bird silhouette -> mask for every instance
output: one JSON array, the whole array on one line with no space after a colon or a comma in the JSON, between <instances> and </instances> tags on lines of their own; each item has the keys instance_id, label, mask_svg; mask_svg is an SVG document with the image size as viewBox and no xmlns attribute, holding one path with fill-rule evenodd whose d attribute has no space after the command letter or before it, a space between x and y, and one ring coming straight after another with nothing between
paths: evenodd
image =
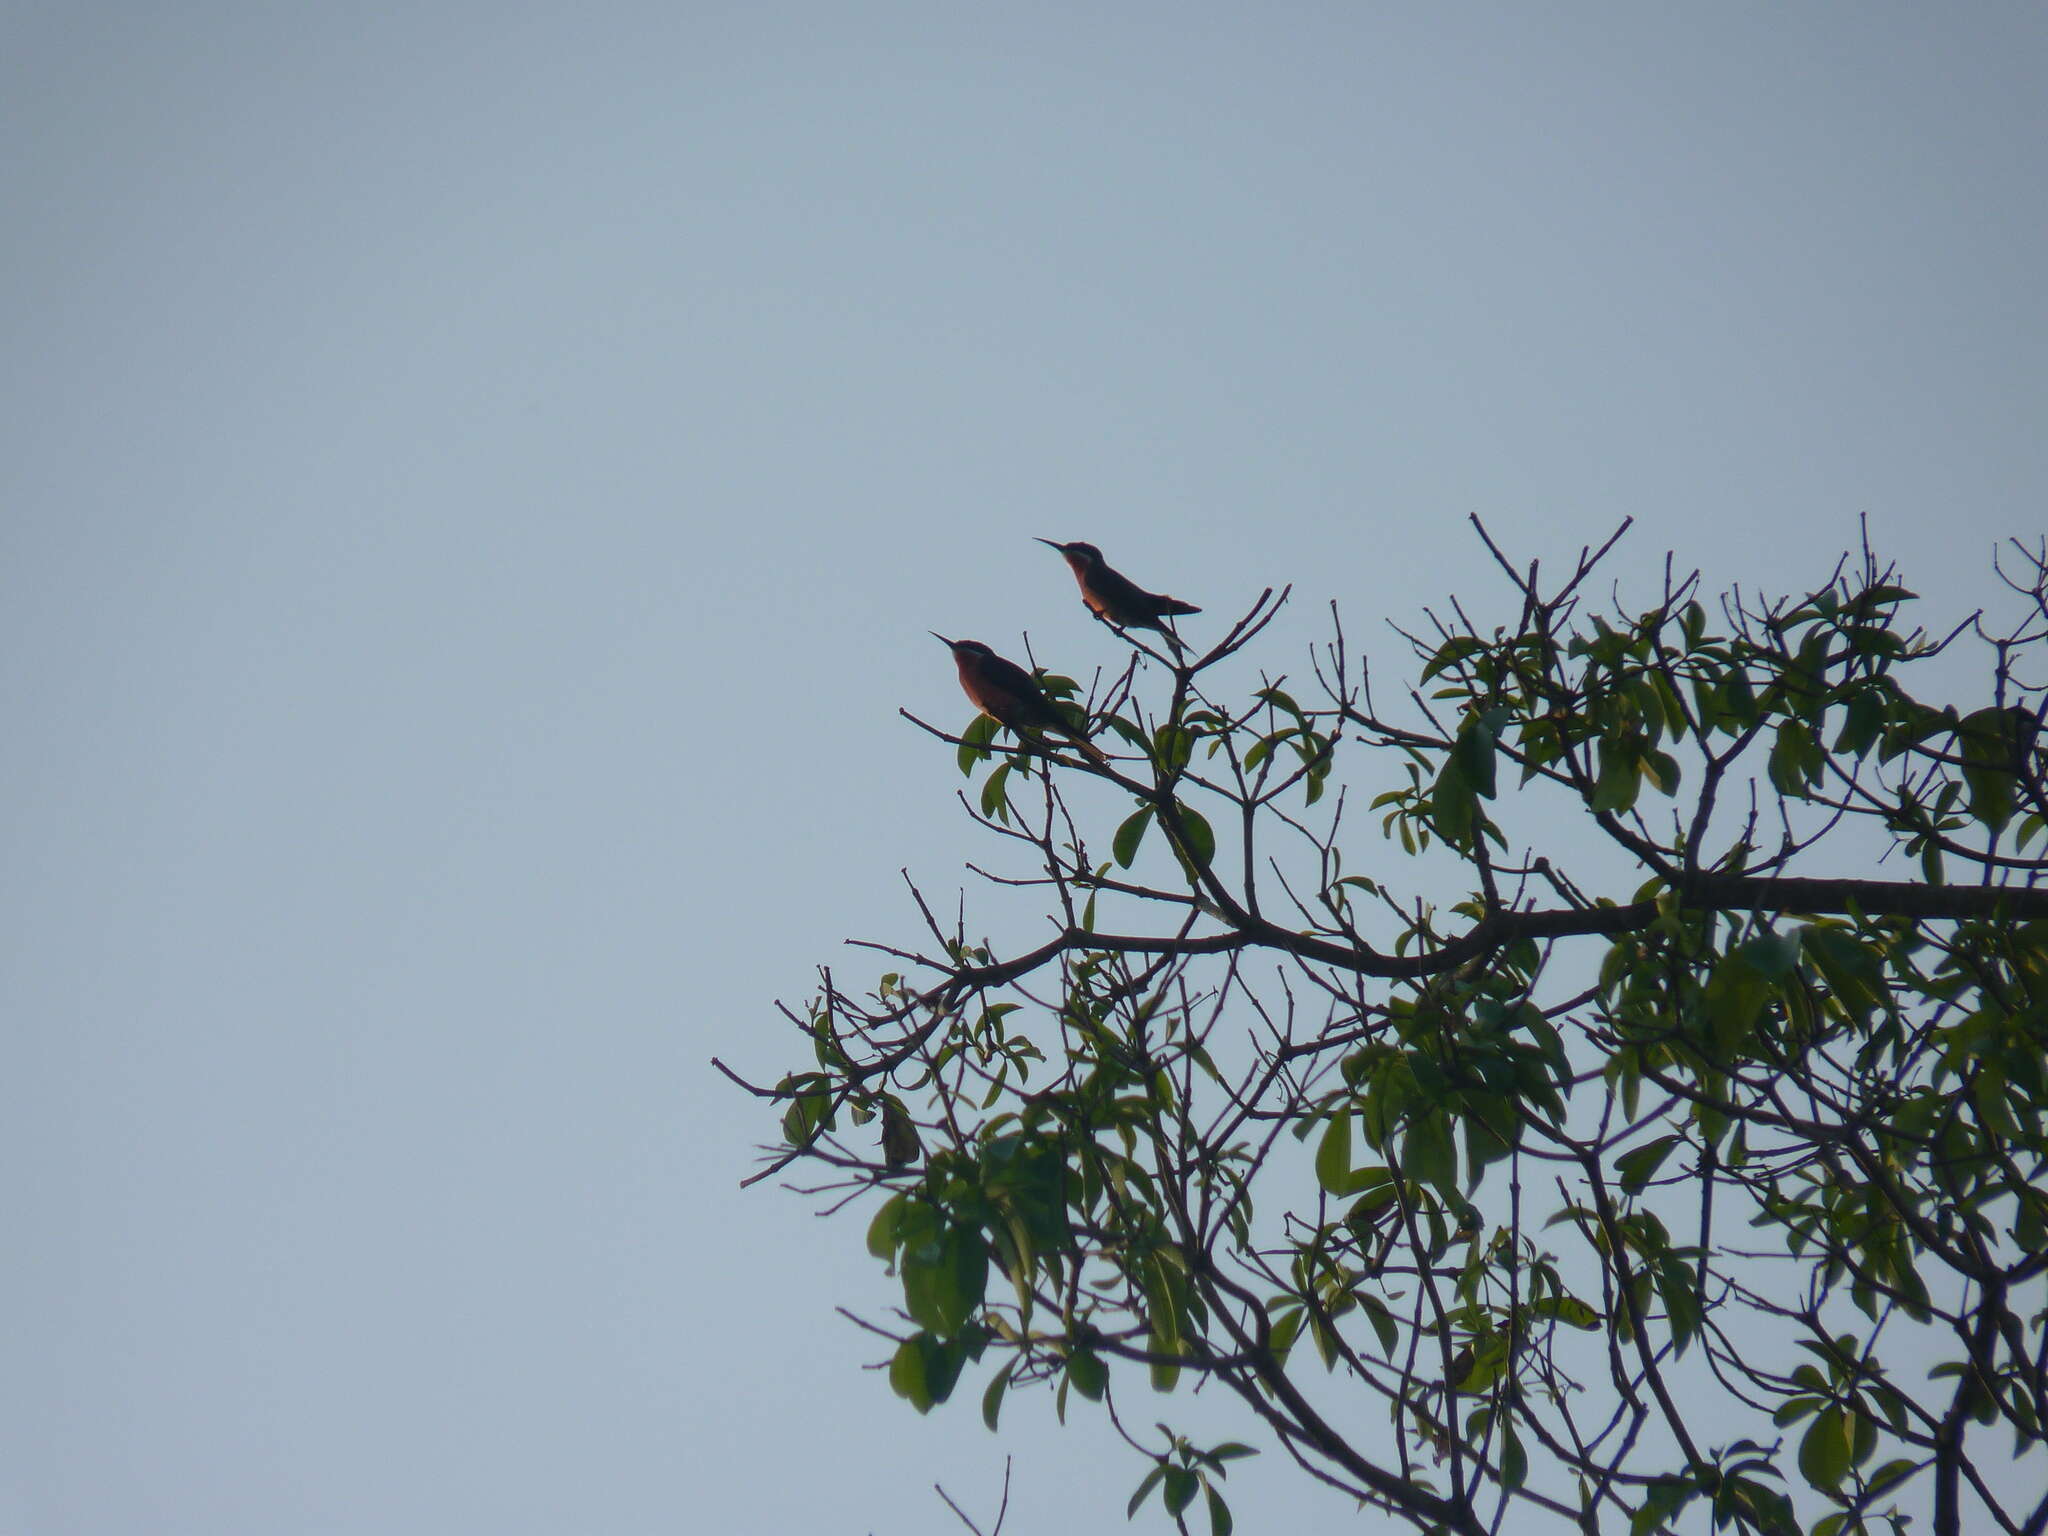
<instances>
[{"instance_id":1,"label":"bird silhouette","mask_svg":"<svg viewBox=\"0 0 2048 1536\"><path fill-rule=\"evenodd\" d=\"M1086 606L1099 618L1118 628L1150 628L1174 638L1165 620L1202 611L1198 607L1169 596L1147 592L1108 565L1097 546L1081 541L1063 542L1041 539L1036 540L1060 551L1072 570Z\"/></svg>"},{"instance_id":2,"label":"bird silhouette","mask_svg":"<svg viewBox=\"0 0 2048 1536\"><path fill-rule=\"evenodd\" d=\"M1003 658L982 642L971 640L952 640L932 632L954 655L962 689L975 706L1023 739L1035 739L1048 731L1065 738L1094 763L1105 763L1108 758L1074 727L1026 670Z\"/></svg>"}]
</instances>

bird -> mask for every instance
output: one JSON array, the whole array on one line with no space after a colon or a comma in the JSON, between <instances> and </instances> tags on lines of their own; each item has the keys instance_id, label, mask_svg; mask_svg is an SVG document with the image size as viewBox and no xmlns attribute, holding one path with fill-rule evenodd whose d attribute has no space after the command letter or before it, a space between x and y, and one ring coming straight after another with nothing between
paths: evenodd
<instances>
[{"instance_id":1,"label":"bird","mask_svg":"<svg viewBox=\"0 0 2048 1536\"><path fill-rule=\"evenodd\" d=\"M1152 628L1173 639L1165 621L1172 617L1201 612L1198 607L1169 596L1147 592L1108 565L1097 547L1083 541L1060 542L1039 538L1040 542L1059 551L1072 569L1086 606L1099 618L1118 628Z\"/></svg>"},{"instance_id":2,"label":"bird","mask_svg":"<svg viewBox=\"0 0 2048 1536\"><path fill-rule=\"evenodd\" d=\"M1107 757L1068 721L1026 670L1001 657L981 641L955 640L930 632L953 652L963 692L979 709L1026 740L1049 730L1069 740L1082 754L1100 765Z\"/></svg>"}]
</instances>

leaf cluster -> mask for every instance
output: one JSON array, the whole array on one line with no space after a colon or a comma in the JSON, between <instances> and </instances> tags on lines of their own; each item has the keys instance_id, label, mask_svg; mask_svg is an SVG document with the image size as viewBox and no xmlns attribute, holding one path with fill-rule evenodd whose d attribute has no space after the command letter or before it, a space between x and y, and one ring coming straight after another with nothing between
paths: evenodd
<instances>
[{"instance_id":1,"label":"leaf cluster","mask_svg":"<svg viewBox=\"0 0 2048 1536\"><path fill-rule=\"evenodd\" d=\"M1010 954L918 903L929 947L883 946L898 966L865 994L824 983L793 1021L815 1063L755 1091L781 1106L773 1168L813 1167L819 1198L879 1197L867 1244L900 1286L889 1379L924 1413L984 1363L983 1417L995 1429L1006 1393L1032 1386L1097 1405L1148 1465L1131 1501L1232 1528L1219 1483L1243 1442L1201 1449L1163 1423L1156 1439L1127 1429L1119 1395L1213 1382L1306 1474L1421 1531L1718 1529L1848 1536L1926 1517L1938 1533L2048 1527L2048 794L2038 667L2048 642L2048 563L2016 547L2017 623L1926 632L1908 622L1916 598L1867 548L1802 597L1701 599L1698 580L1667 575L1651 602L1594 609L1585 593L1607 549L1583 551L1557 582L1512 564L1477 530L1506 579L1509 618L1475 623L1459 602L1401 638L1417 679L1395 714L1381 709L1337 616L1304 684L1228 682L1275 609L1269 593L1209 652L1147 650L1106 685L1047 680L1112 754L1099 764L1000 743L986 717L953 736L972 819L1015 858L992 882L1052 918L1047 942ZM1967 649L1983 659L1981 695L1962 704L1937 688ZM880 1117L881 1145L850 1132Z\"/></svg>"}]
</instances>

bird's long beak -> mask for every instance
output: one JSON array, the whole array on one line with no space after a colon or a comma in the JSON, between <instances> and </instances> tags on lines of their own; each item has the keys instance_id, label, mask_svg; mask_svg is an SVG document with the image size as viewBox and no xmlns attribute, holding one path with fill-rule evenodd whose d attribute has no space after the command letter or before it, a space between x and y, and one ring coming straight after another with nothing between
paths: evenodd
<instances>
[{"instance_id":1,"label":"bird's long beak","mask_svg":"<svg viewBox=\"0 0 2048 1536\"><path fill-rule=\"evenodd\" d=\"M1064 546L1059 542L1041 538L1037 538L1035 541L1045 544L1064 553Z\"/></svg>"},{"instance_id":2,"label":"bird's long beak","mask_svg":"<svg viewBox=\"0 0 2048 1536\"><path fill-rule=\"evenodd\" d=\"M936 632L929 632L936 638L940 639L942 643L950 647L955 643Z\"/></svg>"}]
</instances>

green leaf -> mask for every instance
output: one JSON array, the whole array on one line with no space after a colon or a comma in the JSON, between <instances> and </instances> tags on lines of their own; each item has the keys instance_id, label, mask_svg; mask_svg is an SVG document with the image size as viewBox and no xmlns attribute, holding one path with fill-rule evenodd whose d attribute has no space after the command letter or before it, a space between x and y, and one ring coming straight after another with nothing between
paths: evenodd
<instances>
[{"instance_id":1,"label":"green leaf","mask_svg":"<svg viewBox=\"0 0 2048 1536\"><path fill-rule=\"evenodd\" d=\"M1617 1159L1616 1166L1624 1191L1631 1194L1637 1193L1649 1182L1663 1162L1682 1141L1680 1136L1673 1134L1657 1138Z\"/></svg>"},{"instance_id":2,"label":"green leaf","mask_svg":"<svg viewBox=\"0 0 2048 1536\"><path fill-rule=\"evenodd\" d=\"M1598 752L1599 770L1589 808L1596 812L1626 812L1632 808L1638 795L1641 779L1634 744L1603 739Z\"/></svg>"},{"instance_id":3,"label":"green leaf","mask_svg":"<svg viewBox=\"0 0 2048 1536\"><path fill-rule=\"evenodd\" d=\"M1805 799L1810 776L1818 778L1817 767L1820 755L1811 727L1795 717L1780 721L1768 759L1768 775L1773 785L1780 793L1792 798Z\"/></svg>"},{"instance_id":4,"label":"green leaf","mask_svg":"<svg viewBox=\"0 0 2048 1536\"><path fill-rule=\"evenodd\" d=\"M1168 1468L1162 1463L1153 1467L1142 1480L1127 1506L1127 1520L1134 1517L1148 1495L1164 1478Z\"/></svg>"},{"instance_id":5,"label":"green leaf","mask_svg":"<svg viewBox=\"0 0 2048 1536\"><path fill-rule=\"evenodd\" d=\"M1474 824L1478 814L1477 796L1464 770L1453 755L1446 759L1432 787L1430 798L1430 813L1439 833L1453 846L1468 847L1473 843Z\"/></svg>"},{"instance_id":6,"label":"green leaf","mask_svg":"<svg viewBox=\"0 0 2048 1536\"><path fill-rule=\"evenodd\" d=\"M1885 1006L1889 995L1881 961L1847 929L1815 923L1801 931L1801 944L1839 1002L1860 1019Z\"/></svg>"},{"instance_id":7,"label":"green leaf","mask_svg":"<svg viewBox=\"0 0 2048 1536\"><path fill-rule=\"evenodd\" d=\"M1881 735L1886 719L1886 702L1883 694L1877 687L1863 687L1847 700L1844 711L1844 722L1833 744L1833 752L1860 758L1865 757Z\"/></svg>"},{"instance_id":8,"label":"green leaf","mask_svg":"<svg viewBox=\"0 0 2048 1536\"><path fill-rule=\"evenodd\" d=\"M1150 738L1137 725L1121 716L1111 715L1102 718L1101 723L1110 729L1128 744L1142 753L1150 750Z\"/></svg>"},{"instance_id":9,"label":"green leaf","mask_svg":"<svg viewBox=\"0 0 2048 1536\"><path fill-rule=\"evenodd\" d=\"M1451 1385L1462 1394L1479 1394L1488 1391L1499 1378L1506 1364L1506 1339L1496 1335L1477 1349L1469 1345L1459 1351L1452 1363Z\"/></svg>"},{"instance_id":10,"label":"green leaf","mask_svg":"<svg viewBox=\"0 0 2048 1536\"><path fill-rule=\"evenodd\" d=\"M1176 774L1185 768L1191 757L1195 734L1183 726L1167 723L1159 727L1154 738L1153 753L1162 771L1168 774Z\"/></svg>"},{"instance_id":11,"label":"green leaf","mask_svg":"<svg viewBox=\"0 0 2048 1536\"><path fill-rule=\"evenodd\" d=\"M1303 742L1305 748L1309 740L1315 741L1314 751L1310 756L1304 782L1305 791L1304 804L1313 806L1322 796L1335 758L1327 743L1320 738L1307 737Z\"/></svg>"},{"instance_id":12,"label":"green leaf","mask_svg":"<svg viewBox=\"0 0 2048 1536\"><path fill-rule=\"evenodd\" d=\"M1146 1316L1150 1329L1147 1348L1156 1355L1178 1357L1182 1352L1182 1298L1184 1291L1179 1272L1159 1254L1154 1254L1146 1263ZM1155 1360L1148 1365L1154 1391L1171 1392L1177 1383L1181 1367L1172 1361Z\"/></svg>"},{"instance_id":13,"label":"green leaf","mask_svg":"<svg viewBox=\"0 0 2048 1536\"><path fill-rule=\"evenodd\" d=\"M1747 941L1737 950L1743 960L1762 976L1773 982L1782 981L1796 970L1801 950L1800 933L1789 934L1765 933Z\"/></svg>"},{"instance_id":14,"label":"green leaf","mask_svg":"<svg viewBox=\"0 0 2048 1536\"><path fill-rule=\"evenodd\" d=\"M945 1344L926 1331L902 1342L892 1359L889 1372L892 1388L922 1413L949 1398L968 1353L966 1346Z\"/></svg>"},{"instance_id":15,"label":"green leaf","mask_svg":"<svg viewBox=\"0 0 2048 1536\"><path fill-rule=\"evenodd\" d=\"M1067 1357L1066 1376L1076 1390L1092 1401L1100 1401L1106 1392L1109 1370L1100 1357L1087 1349L1077 1349Z\"/></svg>"},{"instance_id":16,"label":"green leaf","mask_svg":"<svg viewBox=\"0 0 2048 1536\"><path fill-rule=\"evenodd\" d=\"M986 1241L978 1229L954 1225L932 1239L904 1249L901 1265L906 1310L928 1333L949 1338L960 1333L979 1310L985 1294L989 1263Z\"/></svg>"},{"instance_id":17,"label":"green leaf","mask_svg":"<svg viewBox=\"0 0 2048 1536\"><path fill-rule=\"evenodd\" d=\"M1216 845L1215 834L1208 821L1197 812L1184 805L1176 805L1177 818L1185 841L1187 853L1197 869L1207 869L1214 860Z\"/></svg>"},{"instance_id":18,"label":"green leaf","mask_svg":"<svg viewBox=\"0 0 2048 1536\"><path fill-rule=\"evenodd\" d=\"M1737 953L1722 956L1715 965L1702 996L1716 1048L1723 1054L1736 1053L1748 1038L1772 990L1770 983Z\"/></svg>"},{"instance_id":19,"label":"green leaf","mask_svg":"<svg viewBox=\"0 0 2048 1536\"><path fill-rule=\"evenodd\" d=\"M1597 1330L1601 1324L1601 1314L1586 1302L1570 1295L1557 1294L1544 1296L1532 1303L1530 1309L1534 1315L1553 1319L1579 1329L1590 1331Z\"/></svg>"},{"instance_id":20,"label":"green leaf","mask_svg":"<svg viewBox=\"0 0 2048 1536\"><path fill-rule=\"evenodd\" d=\"M1739 667L1731 671L1719 690L1718 702L1725 726L1731 735L1738 735L1757 723L1759 716L1757 700L1746 672Z\"/></svg>"},{"instance_id":21,"label":"green leaf","mask_svg":"<svg viewBox=\"0 0 2048 1536\"><path fill-rule=\"evenodd\" d=\"M1296 1304L1276 1311L1273 1315L1270 1346L1277 1360L1284 1364L1306 1320L1306 1312L1302 1306Z\"/></svg>"},{"instance_id":22,"label":"green leaf","mask_svg":"<svg viewBox=\"0 0 2048 1536\"><path fill-rule=\"evenodd\" d=\"M1002 1402L1016 1364L1014 1362L995 1374L984 1392L981 1404L981 1414L986 1427L993 1433L997 1430Z\"/></svg>"},{"instance_id":23,"label":"green leaf","mask_svg":"<svg viewBox=\"0 0 2048 1536\"><path fill-rule=\"evenodd\" d=\"M1503 1439L1501 1453L1501 1479L1503 1487L1509 1489L1519 1488L1526 1483L1528 1474L1528 1459L1526 1450L1511 1424L1503 1424Z\"/></svg>"},{"instance_id":24,"label":"green leaf","mask_svg":"<svg viewBox=\"0 0 2048 1536\"><path fill-rule=\"evenodd\" d=\"M1490 799L1494 798L1496 790L1496 736L1492 725L1482 716L1467 720L1459 732L1453 747L1452 757L1458 764L1466 784L1479 796Z\"/></svg>"},{"instance_id":25,"label":"green leaf","mask_svg":"<svg viewBox=\"0 0 2048 1536\"><path fill-rule=\"evenodd\" d=\"M1880 1493L1902 1481L1916 1470L1918 1464L1912 1460L1901 1458L1888 1462L1869 1476L1867 1483L1868 1491L1873 1494Z\"/></svg>"},{"instance_id":26,"label":"green leaf","mask_svg":"<svg viewBox=\"0 0 2048 1536\"><path fill-rule=\"evenodd\" d=\"M1199 1479L1193 1471L1180 1467L1169 1467L1165 1473L1163 1498L1168 1514L1179 1517L1192 1503L1200 1489Z\"/></svg>"},{"instance_id":27,"label":"green leaf","mask_svg":"<svg viewBox=\"0 0 2048 1536\"><path fill-rule=\"evenodd\" d=\"M1963 752L1962 774L1969 791L1970 813L1991 832L2001 831L2014 812L2016 779L2013 769L2016 753L2006 710L1985 707L1962 719L1956 733ZM2024 723L2026 715L2017 715Z\"/></svg>"},{"instance_id":28,"label":"green leaf","mask_svg":"<svg viewBox=\"0 0 2048 1536\"><path fill-rule=\"evenodd\" d=\"M960 733L961 741L957 754L958 767L963 776L971 776L977 763L988 760L993 755L991 745L1000 726L992 716L978 713L970 724Z\"/></svg>"},{"instance_id":29,"label":"green leaf","mask_svg":"<svg viewBox=\"0 0 2048 1536\"><path fill-rule=\"evenodd\" d=\"M1655 1288L1665 1307L1669 1329L1678 1352L1682 1354L1699 1332L1704 1317L1694 1272L1675 1256L1667 1256L1655 1273Z\"/></svg>"},{"instance_id":30,"label":"green leaf","mask_svg":"<svg viewBox=\"0 0 2048 1536\"><path fill-rule=\"evenodd\" d=\"M831 1129L833 1124L832 1101L829 1092L812 1091L799 1094L791 1102L781 1121L786 1142L793 1146L808 1145L820 1130ZM823 1083L824 1079L821 1074L802 1074L800 1080ZM792 1088L799 1079L786 1079L783 1086Z\"/></svg>"},{"instance_id":31,"label":"green leaf","mask_svg":"<svg viewBox=\"0 0 2048 1536\"><path fill-rule=\"evenodd\" d=\"M1487 643L1484 639L1471 635L1453 637L1442 646L1425 666L1420 674L1420 682L1426 683L1447 669L1474 655L1485 651Z\"/></svg>"},{"instance_id":32,"label":"green leaf","mask_svg":"<svg viewBox=\"0 0 2048 1536\"><path fill-rule=\"evenodd\" d=\"M1176 1363L1156 1360L1148 1363L1150 1382L1156 1392L1171 1393L1176 1387L1182 1368ZM1177 1341L1154 1332L1148 1339L1148 1348L1155 1353L1165 1354L1176 1352Z\"/></svg>"},{"instance_id":33,"label":"green leaf","mask_svg":"<svg viewBox=\"0 0 2048 1536\"><path fill-rule=\"evenodd\" d=\"M892 1260L895 1254L898 1223L908 1197L898 1193L885 1202L877 1211L868 1228L867 1247L872 1256L886 1262Z\"/></svg>"},{"instance_id":34,"label":"green leaf","mask_svg":"<svg viewBox=\"0 0 2048 1536\"><path fill-rule=\"evenodd\" d=\"M1383 1167L1370 1166L1353 1170L1344 1181L1344 1194L1359 1194L1343 1218L1355 1228L1375 1226L1397 1203L1399 1193L1394 1186L1390 1170Z\"/></svg>"},{"instance_id":35,"label":"green leaf","mask_svg":"<svg viewBox=\"0 0 2048 1536\"><path fill-rule=\"evenodd\" d=\"M1851 1464L1852 1444L1842 1407L1831 1403L1817 1415L1801 1441L1798 1457L1801 1472L1813 1486L1826 1490L1834 1490L1846 1475Z\"/></svg>"},{"instance_id":36,"label":"green leaf","mask_svg":"<svg viewBox=\"0 0 2048 1536\"><path fill-rule=\"evenodd\" d=\"M900 1275L905 1297L905 1309L912 1319L928 1330L943 1326L943 1321L934 1292L937 1288L937 1261L941 1246L934 1242L906 1249L900 1267Z\"/></svg>"},{"instance_id":37,"label":"green leaf","mask_svg":"<svg viewBox=\"0 0 2048 1536\"><path fill-rule=\"evenodd\" d=\"M1631 1519L1630 1536L1647 1536L1676 1515L1695 1495L1697 1490L1689 1479L1666 1476L1653 1481L1646 1491L1644 1501Z\"/></svg>"},{"instance_id":38,"label":"green leaf","mask_svg":"<svg viewBox=\"0 0 2048 1536\"><path fill-rule=\"evenodd\" d=\"M1348 1181L1351 1170L1351 1114L1347 1109L1331 1116L1319 1144L1315 1159L1315 1169L1322 1188L1331 1195L1340 1197L1348 1193Z\"/></svg>"},{"instance_id":39,"label":"green leaf","mask_svg":"<svg viewBox=\"0 0 2048 1536\"><path fill-rule=\"evenodd\" d=\"M2036 1252L2048 1246L2048 1203L2037 1190L2027 1189L2019 1192L2020 1203L2014 1222L2014 1238L2023 1251Z\"/></svg>"},{"instance_id":40,"label":"green leaf","mask_svg":"<svg viewBox=\"0 0 2048 1536\"><path fill-rule=\"evenodd\" d=\"M1390 1359L1394 1357L1399 1343L1399 1331L1397 1322L1389 1308L1379 1297L1366 1293L1359 1298L1367 1317L1379 1340L1384 1356Z\"/></svg>"},{"instance_id":41,"label":"green leaf","mask_svg":"<svg viewBox=\"0 0 2048 1536\"><path fill-rule=\"evenodd\" d=\"M1007 825L1009 818L1009 809L1006 792L1006 781L1010 771L1010 764L1004 763L992 772L984 784L980 799L980 807L984 817L999 818Z\"/></svg>"},{"instance_id":42,"label":"green leaf","mask_svg":"<svg viewBox=\"0 0 2048 1536\"><path fill-rule=\"evenodd\" d=\"M1825 1399L1803 1394L1786 1398L1772 1414L1772 1423L1779 1427L1787 1427L1811 1415L1823 1405Z\"/></svg>"},{"instance_id":43,"label":"green leaf","mask_svg":"<svg viewBox=\"0 0 2048 1536\"><path fill-rule=\"evenodd\" d=\"M925 1342L926 1364L926 1378L935 1403L943 1403L949 1398L957 1383L970 1351L963 1341L945 1341L930 1338ZM972 1352L980 1353L978 1344Z\"/></svg>"},{"instance_id":44,"label":"green leaf","mask_svg":"<svg viewBox=\"0 0 2048 1536\"><path fill-rule=\"evenodd\" d=\"M1205 1485L1204 1489L1210 1523L1211 1536L1230 1536L1234 1529L1234 1523L1227 1505L1214 1485Z\"/></svg>"},{"instance_id":45,"label":"green leaf","mask_svg":"<svg viewBox=\"0 0 2048 1536\"><path fill-rule=\"evenodd\" d=\"M902 1342L892 1358L889 1374L891 1386L897 1395L908 1400L920 1414L928 1414L934 1402L925 1377L925 1356L919 1341L926 1336L920 1334Z\"/></svg>"},{"instance_id":46,"label":"green leaf","mask_svg":"<svg viewBox=\"0 0 2048 1536\"><path fill-rule=\"evenodd\" d=\"M1120 867L1130 868L1154 813L1154 808L1147 804L1125 820L1115 832L1112 847L1113 856Z\"/></svg>"},{"instance_id":47,"label":"green leaf","mask_svg":"<svg viewBox=\"0 0 2048 1536\"><path fill-rule=\"evenodd\" d=\"M1457 1155L1449 1117L1441 1111L1433 1110L1416 1115L1410 1122L1403 1146L1407 1172L1433 1186L1448 1199L1457 1199Z\"/></svg>"},{"instance_id":48,"label":"green leaf","mask_svg":"<svg viewBox=\"0 0 2048 1536\"><path fill-rule=\"evenodd\" d=\"M953 1227L948 1230L941 1245L940 1261L933 1271L932 1299L938 1325L934 1331L945 1338L958 1334L978 1310L985 1295L989 1262L985 1241L977 1228Z\"/></svg>"}]
</instances>

